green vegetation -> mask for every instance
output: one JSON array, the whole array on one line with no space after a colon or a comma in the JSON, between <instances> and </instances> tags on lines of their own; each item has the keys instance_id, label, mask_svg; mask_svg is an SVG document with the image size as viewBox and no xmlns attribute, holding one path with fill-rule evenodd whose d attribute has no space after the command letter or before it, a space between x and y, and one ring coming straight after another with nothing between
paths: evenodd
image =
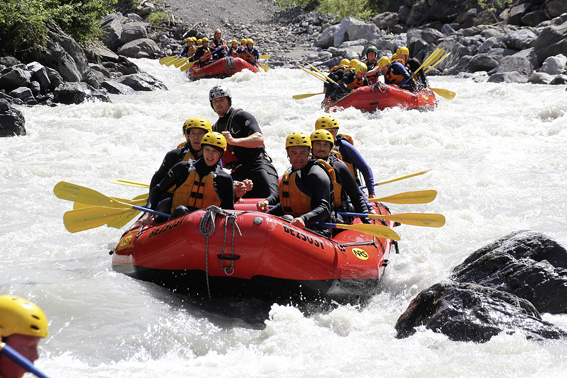
<instances>
[{"instance_id":1,"label":"green vegetation","mask_svg":"<svg viewBox=\"0 0 567 378\"><path fill-rule=\"evenodd\" d=\"M147 17L147 21L153 25L158 26L161 22L166 20L167 18L167 14L161 10L156 12L152 13Z\"/></svg>"},{"instance_id":2,"label":"green vegetation","mask_svg":"<svg viewBox=\"0 0 567 378\"><path fill-rule=\"evenodd\" d=\"M360 19L368 20L371 16L384 11L389 4L389 0L276 0L276 3L280 6L285 8L298 7L309 9L316 9L319 11L335 15L340 18L353 17Z\"/></svg>"},{"instance_id":3,"label":"green vegetation","mask_svg":"<svg viewBox=\"0 0 567 378\"><path fill-rule=\"evenodd\" d=\"M2 42L0 49L5 53L17 56L23 54L37 44L45 44L47 33L47 25L52 24L58 25L64 31L79 42L85 42L98 37L101 32L99 28L101 17L113 11L112 7L116 0L1 0L0 5L0 38Z\"/></svg>"}]
</instances>

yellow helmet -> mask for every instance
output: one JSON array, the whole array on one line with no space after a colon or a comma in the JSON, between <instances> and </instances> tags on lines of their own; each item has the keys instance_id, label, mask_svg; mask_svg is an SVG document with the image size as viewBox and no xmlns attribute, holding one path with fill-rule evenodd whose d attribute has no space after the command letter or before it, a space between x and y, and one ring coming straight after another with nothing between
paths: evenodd
<instances>
[{"instance_id":1,"label":"yellow helmet","mask_svg":"<svg viewBox=\"0 0 567 378\"><path fill-rule=\"evenodd\" d=\"M318 118L315 125L316 130L323 129L327 130L325 129L339 128L339 125L337 120L332 116L328 115L325 115Z\"/></svg>"},{"instance_id":2,"label":"yellow helmet","mask_svg":"<svg viewBox=\"0 0 567 378\"><path fill-rule=\"evenodd\" d=\"M397 49L396 54L399 55L409 55L409 49L406 47L401 47Z\"/></svg>"},{"instance_id":3,"label":"yellow helmet","mask_svg":"<svg viewBox=\"0 0 567 378\"><path fill-rule=\"evenodd\" d=\"M236 39L232 39L234 40L231 40L230 44L231 42L231 46L233 44L238 44L238 41Z\"/></svg>"},{"instance_id":4,"label":"yellow helmet","mask_svg":"<svg viewBox=\"0 0 567 378\"><path fill-rule=\"evenodd\" d=\"M394 53L390 59L392 61L396 60L397 58L398 60L398 56L397 53Z\"/></svg>"},{"instance_id":5,"label":"yellow helmet","mask_svg":"<svg viewBox=\"0 0 567 378\"><path fill-rule=\"evenodd\" d=\"M187 37L186 40L186 42L193 41L193 37Z\"/></svg>"},{"instance_id":6,"label":"yellow helmet","mask_svg":"<svg viewBox=\"0 0 567 378\"><path fill-rule=\"evenodd\" d=\"M246 38L242 38L240 43L243 45L247 44L247 40L248 41Z\"/></svg>"},{"instance_id":7,"label":"yellow helmet","mask_svg":"<svg viewBox=\"0 0 567 378\"><path fill-rule=\"evenodd\" d=\"M227 143L225 137L221 134L217 132L208 132L208 133L204 135L201 141L201 146L205 145L209 145L218 148L222 149L223 151L227 151L226 150Z\"/></svg>"},{"instance_id":8,"label":"yellow helmet","mask_svg":"<svg viewBox=\"0 0 567 378\"><path fill-rule=\"evenodd\" d=\"M350 62L350 66L351 68L355 68L358 63L360 63L360 61L356 59L352 59Z\"/></svg>"},{"instance_id":9,"label":"yellow helmet","mask_svg":"<svg viewBox=\"0 0 567 378\"><path fill-rule=\"evenodd\" d=\"M42 310L36 305L20 297L9 295L0 295L0 337L7 337L13 334L19 334L40 337L48 337L48 326L46 317Z\"/></svg>"},{"instance_id":10,"label":"yellow helmet","mask_svg":"<svg viewBox=\"0 0 567 378\"><path fill-rule=\"evenodd\" d=\"M316 141L325 141L330 143L332 148L334 144L334 139L331 133L328 131L324 129L320 129L313 132L310 137L312 143Z\"/></svg>"},{"instance_id":11,"label":"yellow helmet","mask_svg":"<svg viewBox=\"0 0 567 378\"><path fill-rule=\"evenodd\" d=\"M357 64L355 68L355 74L361 73L359 72L366 73L367 71L367 65L361 62Z\"/></svg>"},{"instance_id":12,"label":"yellow helmet","mask_svg":"<svg viewBox=\"0 0 567 378\"><path fill-rule=\"evenodd\" d=\"M254 44L254 40L250 38L250 39L247 40L247 43L250 44Z\"/></svg>"},{"instance_id":13,"label":"yellow helmet","mask_svg":"<svg viewBox=\"0 0 567 378\"><path fill-rule=\"evenodd\" d=\"M388 56L382 56L378 61L378 67L381 68L386 66L391 63L390 58L386 57Z\"/></svg>"},{"instance_id":14,"label":"yellow helmet","mask_svg":"<svg viewBox=\"0 0 567 378\"><path fill-rule=\"evenodd\" d=\"M203 42L207 42L210 40L206 37L204 37L200 40Z\"/></svg>"},{"instance_id":15,"label":"yellow helmet","mask_svg":"<svg viewBox=\"0 0 567 378\"><path fill-rule=\"evenodd\" d=\"M351 61L347 59L343 59L340 61L340 65L343 66L349 66L350 62Z\"/></svg>"},{"instance_id":16,"label":"yellow helmet","mask_svg":"<svg viewBox=\"0 0 567 378\"><path fill-rule=\"evenodd\" d=\"M294 132L290 134L289 134L287 138L286 139L286 149L290 147L299 146L305 146L311 148L311 142L310 138L306 133L300 132Z\"/></svg>"},{"instance_id":17,"label":"yellow helmet","mask_svg":"<svg viewBox=\"0 0 567 378\"><path fill-rule=\"evenodd\" d=\"M195 118L191 118L186 120L183 126L183 132L185 132L190 129L193 128L198 128L206 130L207 132L211 132L212 131L212 127L210 121L202 117L199 117Z\"/></svg>"},{"instance_id":18,"label":"yellow helmet","mask_svg":"<svg viewBox=\"0 0 567 378\"><path fill-rule=\"evenodd\" d=\"M202 43L202 39L199 39L196 41L198 45L201 45Z\"/></svg>"},{"instance_id":19,"label":"yellow helmet","mask_svg":"<svg viewBox=\"0 0 567 378\"><path fill-rule=\"evenodd\" d=\"M221 33L222 35L222 31L220 29L216 29L214 32L214 34Z\"/></svg>"}]
</instances>

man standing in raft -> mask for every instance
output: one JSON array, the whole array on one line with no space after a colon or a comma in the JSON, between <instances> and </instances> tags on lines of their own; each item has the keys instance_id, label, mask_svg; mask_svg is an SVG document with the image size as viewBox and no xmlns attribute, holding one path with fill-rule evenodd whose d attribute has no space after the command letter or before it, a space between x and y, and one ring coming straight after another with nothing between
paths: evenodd
<instances>
[{"instance_id":1,"label":"man standing in raft","mask_svg":"<svg viewBox=\"0 0 567 378\"><path fill-rule=\"evenodd\" d=\"M196 210L203 209L213 205L226 209L234 209L234 198L233 181L230 175L223 170L220 164L220 160L226 149L226 140L221 134L214 132L209 132L201 139L202 156L195 161L190 160L178 163L170 170L165 178L151 190L148 202L148 208L155 209L159 198L165 194L169 189L175 186L171 206L172 218L180 216Z\"/></svg>"},{"instance_id":2,"label":"man standing in raft","mask_svg":"<svg viewBox=\"0 0 567 378\"><path fill-rule=\"evenodd\" d=\"M245 194L243 198L266 198L278 191L278 177L277 172L271 162L271 158L267 154L264 147L264 137L254 116L241 109L233 109L231 94L228 88L223 85L217 85L210 90L209 95L210 105L220 118L213 126L213 130L222 134L226 139L228 146L222 158L223 166L232 170L231 177L238 182L248 179L253 182L253 188Z\"/></svg>"},{"instance_id":3,"label":"man standing in raft","mask_svg":"<svg viewBox=\"0 0 567 378\"><path fill-rule=\"evenodd\" d=\"M10 295L0 295L0 340L33 363L33 362L39 358L37 348L41 338L48 337L48 325L46 317L42 310L36 305L22 298ZM0 356L0 377L7 378L21 378L27 372L25 370L2 353Z\"/></svg>"},{"instance_id":4,"label":"man standing in raft","mask_svg":"<svg viewBox=\"0 0 567 378\"><path fill-rule=\"evenodd\" d=\"M273 194L264 201L258 202L257 207L259 211L266 211L270 205L276 205L266 213L279 216L286 215L293 217L290 224L301 229L307 227L328 237L332 236L329 229L309 225L313 223L326 220L331 215L333 186L326 168L316 160L310 159L311 141L308 135L302 132L295 132L286 137L286 149L289 160L292 166L285 172L280 181L278 193Z\"/></svg>"}]
</instances>

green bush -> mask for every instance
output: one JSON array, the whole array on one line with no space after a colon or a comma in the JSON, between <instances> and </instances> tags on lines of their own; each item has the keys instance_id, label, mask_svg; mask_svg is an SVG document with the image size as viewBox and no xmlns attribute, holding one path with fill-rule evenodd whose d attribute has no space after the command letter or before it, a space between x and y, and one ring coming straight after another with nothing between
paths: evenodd
<instances>
[{"instance_id":1,"label":"green bush","mask_svg":"<svg viewBox=\"0 0 567 378\"><path fill-rule=\"evenodd\" d=\"M2 53L18 56L25 55L26 51L38 44L44 44L47 31L46 25L54 23L79 42L85 42L97 38L101 32L99 28L101 18L112 11L112 7L116 0L1 0L0 5L0 36Z\"/></svg>"},{"instance_id":2,"label":"green bush","mask_svg":"<svg viewBox=\"0 0 567 378\"><path fill-rule=\"evenodd\" d=\"M159 26L159 24L167 19L167 15L164 11L159 11L157 12L152 13L147 17L147 21L153 25Z\"/></svg>"}]
</instances>

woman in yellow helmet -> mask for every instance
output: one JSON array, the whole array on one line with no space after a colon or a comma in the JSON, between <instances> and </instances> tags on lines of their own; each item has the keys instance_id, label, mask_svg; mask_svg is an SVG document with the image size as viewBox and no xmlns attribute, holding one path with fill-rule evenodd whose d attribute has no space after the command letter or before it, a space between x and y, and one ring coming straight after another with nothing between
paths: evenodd
<instances>
[{"instance_id":1,"label":"woman in yellow helmet","mask_svg":"<svg viewBox=\"0 0 567 378\"><path fill-rule=\"evenodd\" d=\"M231 42L231 46L229 50L228 51L227 56L234 57L232 58L239 57L240 57L238 43L239 42L235 39L234 38Z\"/></svg>"},{"instance_id":2,"label":"woman in yellow helmet","mask_svg":"<svg viewBox=\"0 0 567 378\"><path fill-rule=\"evenodd\" d=\"M39 357L37 347L42 338L48 337L48 324L44 313L38 306L22 298L10 295L0 295L0 340L33 363ZM0 354L0 377L7 378L20 378L25 374L26 370L3 354Z\"/></svg>"},{"instance_id":3,"label":"woman in yellow helmet","mask_svg":"<svg viewBox=\"0 0 567 378\"><path fill-rule=\"evenodd\" d=\"M247 43L245 50L244 54L242 54L243 59L255 66L259 65L258 64L259 56L259 51L253 46L255 41L251 38L247 40Z\"/></svg>"},{"instance_id":4,"label":"woman in yellow helmet","mask_svg":"<svg viewBox=\"0 0 567 378\"><path fill-rule=\"evenodd\" d=\"M179 210L175 211L174 217L197 210L206 208L212 205L218 206L224 209L234 209L235 200L232 177L221 168L220 160L226 149L226 140L223 135L217 132L209 132L202 137L201 146L203 151L202 156L195 161L183 161L175 165L164 179L151 190L148 202L148 208L155 209L158 204L158 199L171 188L175 186L171 206L171 212L182 206Z\"/></svg>"}]
</instances>

